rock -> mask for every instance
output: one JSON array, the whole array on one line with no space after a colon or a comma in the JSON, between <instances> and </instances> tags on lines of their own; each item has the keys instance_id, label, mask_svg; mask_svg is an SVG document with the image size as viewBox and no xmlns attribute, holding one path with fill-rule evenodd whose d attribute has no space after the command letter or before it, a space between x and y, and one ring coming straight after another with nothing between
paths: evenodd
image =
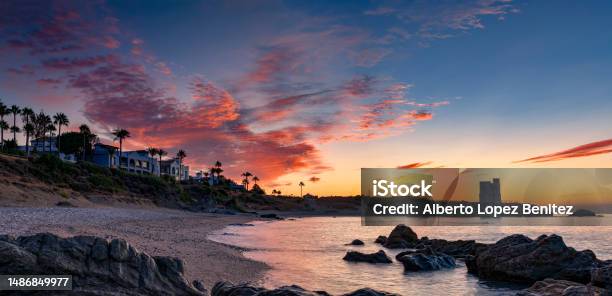
<instances>
[{"instance_id":1,"label":"rock","mask_svg":"<svg viewBox=\"0 0 612 296\"><path fill-rule=\"evenodd\" d=\"M596 213L592 211L584 209L579 209L575 211L571 216L582 217L589 217L596 216Z\"/></svg>"},{"instance_id":2,"label":"rock","mask_svg":"<svg viewBox=\"0 0 612 296\"><path fill-rule=\"evenodd\" d=\"M61 201L56 203L56 206L61 207L78 207L73 204L67 201Z\"/></svg>"},{"instance_id":3,"label":"rock","mask_svg":"<svg viewBox=\"0 0 612 296\"><path fill-rule=\"evenodd\" d=\"M391 259L389 258L383 250L379 250L378 252L369 254L365 254L360 252L354 251L348 251L343 258L343 260L354 262L380 263L392 263Z\"/></svg>"},{"instance_id":4,"label":"rock","mask_svg":"<svg viewBox=\"0 0 612 296\"><path fill-rule=\"evenodd\" d=\"M129 245L125 240L119 239L115 239L111 241L110 246L110 255L114 260L119 261L125 261L128 257Z\"/></svg>"},{"instance_id":5,"label":"rock","mask_svg":"<svg viewBox=\"0 0 612 296\"><path fill-rule=\"evenodd\" d=\"M431 248L432 250L446 254L452 256L456 258L463 258L468 255L474 255L477 249L487 246L484 244L475 242L474 240L465 240L449 241L441 239L433 239L431 240L424 237L416 244L414 248L419 249Z\"/></svg>"},{"instance_id":6,"label":"rock","mask_svg":"<svg viewBox=\"0 0 612 296\"><path fill-rule=\"evenodd\" d=\"M270 219L283 220L285 219L281 217L276 214L272 213L268 213L270 214L261 214L260 217L263 218Z\"/></svg>"},{"instance_id":7,"label":"rock","mask_svg":"<svg viewBox=\"0 0 612 296\"><path fill-rule=\"evenodd\" d=\"M589 285L585 285L571 281L550 279L545 279L545 280L536 282L530 287L517 293L516 296L556 296L560 295L565 296L581 296L604 295L610 295L610 291Z\"/></svg>"},{"instance_id":8,"label":"rock","mask_svg":"<svg viewBox=\"0 0 612 296\"><path fill-rule=\"evenodd\" d=\"M232 223L227 225L231 226L235 226L246 227L250 227L255 226L254 224L246 223Z\"/></svg>"},{"instance_id":9,"label":"rock","mask_svg":"<svg viewBox=\"0 0 612 296\"><path fill-rule=\"evenodd\" d=\"M61 238L52 234L45 233L28 236L22 236L15 239L8 238L0 240L0 274L73 274L73 291L62 295L130 295L134 296L147 295L206 295L192 286L184 278L184 266L181 260L170 257L152 257L145 253L140 252L121 239L115 239L110 242L105 239L91 236L80 236L69 238Z\"/></svg>"},{"instance_id":10,"label":"rock","mask_svg":"<svg viewBox=\"0 0 612 296\"><path fill-rule=\"evenodd\" d=\"M593 285L611 290L612 290L612 264L607 264L609 265L599 268L593 269L591 273L591 281Z\"/></svg>"},{"instance_id":11,"label":"rock","mask_svg":"<svg viewBox=\"0 0 612 296\"><path fill-rule=\"evenodd\" d=\"M354 240L350 243L346 244L347 245L352 245L359 246L364 245L364 242L362 240L356 239Z\"/></svg>"},{"instance_id":12,"label":"rock","mask_svg":"<svg viewBox=\"0 0 612 296\"><path fill-rule=\"evenodd\" d=\"M394 248L409 248L413 246L418 241L418 237L416 233L409 227L403 224L398 224L392 231L383 245L387 248L393 249Z\"/></svg>"},{"instance_id":13,"label":"rock","mask_svg":"<svg viewBox=\"0 0 612 296\"><path fill-rule=\"evenodd\" d=\"M591 278L591 269L601 267L604 263L597 259L594 253L590 250L580 251L567 247L560 236L554 234L549 236L543 235L534 240L522 235L515 234L504 238L493 244L477 249L474 255L469 255L464 259L469 272L477 275L482 278L497 280L519 282L526 282L531 283L549 278L572 281L580 283L588 283Z\"/></svg>"},{"instance_id":14,"label":"rock","mask_svg":"<svg viewBox=\"0 0 612 296\"><path fill-rule=\"evenodd\" d=\"M296 285L289 286L285 286L270 290L259 287L251 286L247 284L241 284L235 285L228 282L217 282L212 289L210 296L331 296L330 294L324 291L308 291ZM363 288L347 294L343 294L342 296L398 296L400 295L375 290L367 288Z\"/></svg>"},{"instance_id":15,"label":"rock","mask_svg":"<svg viewBox=\"0 0 612 296\"><path fill-rule=\"evenodd\" d=\"M204 294L207 294L208 291L207 290L202 282L198 280L194 280L192 283L193 287L198 290L202 292L204 292Z\"/></svg>"},{"instance_id":16,"label":"rock","mask_svg":"<svg viewBox=\"0 0 612 296\"><path fill-rule=\"evenodd\" d=\"M398 296L400 295L381 291L379 291L368 288L363 288L347 294L342 295L345 296Z\"/></svg>"},{"instance_id":17,"label":"rock","mask_svg":"<svg viewBox=\"0 0 612 296\"><path fill-rule=\"evenodd\" d=\"M373 242L381 244L385 245L384 244L386 243L387 239L387 238L388 237L381 235L379 236L378 236L376 240Z\"/></svg>"},{"instance_id":18,"label":"rock","mask_svg":"<svg viewBox=\"0 0 612 296\"><path fill-rule=\"evenodd\" d=\"M230 209L220 208L211 208L213 209L208 209L208 212L211 213L226 215L235 215L237 214L236 211Z\"/></svg>"},{"instance_id":19,"label":"rock","mask_svg":"<svg viewBox=\"0 0 612 296\"><path fill-rule=\"evenodd\" d=\"M428 248L424 250L416 252L415 251L411 251L399 253L395 258L404 265L404 272L421 271L431 271L450 268L454 268L456 265L455 260L453 257L443 253L436 252Z\"/></svg>"}]
</instances>

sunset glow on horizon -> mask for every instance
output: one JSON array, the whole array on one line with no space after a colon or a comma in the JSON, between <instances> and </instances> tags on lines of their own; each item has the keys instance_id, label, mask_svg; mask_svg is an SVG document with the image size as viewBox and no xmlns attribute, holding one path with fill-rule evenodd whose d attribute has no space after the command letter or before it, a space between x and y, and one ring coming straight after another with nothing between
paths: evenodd
<instances>
[{"instance_id":1,"label":"sunset glow on horizon","mask_svg":"<svg viewBox=\"0 0 612 296\"><path fill-rule=\"evenodd\" d=\"M608 13L612 3L606 3L542 2L480 0L457 3L380 1L376 2L221 1L217 2L184 1L173 3L138 1L100 1L3 1L0 5L0 101L50 113L65 112L70 118L69 130L76 130L81 123L89 124L105 144L114 142L110 131L116 128L128 129L132 136L124 141L125 149L163 148L172 154L183 148L192 173L210 168L216 160L222 161L225 175L236 179L246 170L259 177L265 190L279 189L285 194L300 195L299 181L305 182L304 192L319 195L359 195L361 167L612 167L612 36L602 31L612 26Z\"/></svg>"}]
</instances>

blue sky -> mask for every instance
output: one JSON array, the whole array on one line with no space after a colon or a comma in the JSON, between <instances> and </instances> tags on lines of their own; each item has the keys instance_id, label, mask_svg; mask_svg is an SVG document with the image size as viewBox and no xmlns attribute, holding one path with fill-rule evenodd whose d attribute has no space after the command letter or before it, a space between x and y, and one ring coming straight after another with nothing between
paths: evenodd
<instances>
[{"instance_id":1,"label":"blue sky","mask_svg":"<svg viewBox=\"0 0 612 296\"><path fill-rule=\"evenodd\" d=\"M125 1L91 2L63 1L8 1L2 4L5 15L0 18L1 75L0 97L6 105L15 104L69 114L73 127L88 122L104 141L110 142L109 130L119 127L133 131L128 146L159 146L168 150L186 149L193 169L205 169L218 158L228 164L227 173L237 175L248 168L272 187L296 191L294 184L317 175L310 187L322 193L353 193L358 186L341 187L335 184L361 167L427 163L431 166L611 166L609 138L612 130L612 64L611 3L604 1L476 1ZM542 161L515 162L528 158L551 155L584 145L587 153L561 153L559 157L535 158Z\"/></svg>"}]
</instances>

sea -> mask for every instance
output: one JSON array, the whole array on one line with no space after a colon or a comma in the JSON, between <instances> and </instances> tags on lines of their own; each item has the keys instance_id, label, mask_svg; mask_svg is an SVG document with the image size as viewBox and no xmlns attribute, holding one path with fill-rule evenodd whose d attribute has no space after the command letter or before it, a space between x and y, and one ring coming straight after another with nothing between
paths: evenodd
<instances>
[{"instance_id":1,"label":"sea","mask_svg":"<svg viewBox=\"0 0 612 296\"><path fill-rule=\"evenodd\" d=\"M270 267L260 285L269 288L295 284L310 290L323 290L335 295L341 295L365 287L406 295L514 295L517 291L527 286L521 285L481 280L468 273L463 261L458 261L458 268L428 272L404 272L402 264L394 260L394 256L402 250L388 250L373 242L378 235L389 235L394 226L362 226L360 217L304 217L293 220L273 221L258 221L250 222L255 226L229 226L209 236L212 240L249 249L243 253L248 258L267 263ZM612 259L612 226L413 226L413 230L421 237L438 238L450 240L473 239L479 242L492 243L510 234L523 234L535 239L542 234L557 234L562 236L566 244L578 250L590 249L602 260ZM347 262L341 259L349 249L364 252L375 252L382 249L395 261L391 264L375 264ZM365 246L346 246L354 239L360 239L365 242Z\"/></svg>"}]
</instances>

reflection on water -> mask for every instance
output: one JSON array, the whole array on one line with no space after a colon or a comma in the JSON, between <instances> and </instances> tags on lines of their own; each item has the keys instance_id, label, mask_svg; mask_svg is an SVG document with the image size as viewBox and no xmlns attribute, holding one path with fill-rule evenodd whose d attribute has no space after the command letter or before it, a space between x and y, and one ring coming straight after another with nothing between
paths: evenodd
<instances>
[{"instance_id":1,"label":"reflection on water","mask_svg":"<svg viewBox=\"0 0 612 296\"><path fill-rule=\"evenodd\" d=\"M458 269L404 274L402 265L398 262L388 265L379 265L345 262L342 258L347 250L353 249L365 252L374 252L382 248L373 242L378 235L387 235L393 227L363 227L359 217L311 217L289 221L267 222L255 222L255 227L231 226L212 236L213 240L253 249L245 253L246 257L265 262L273 267L265 276L264 286L270 288L291 284L296 284L311 290L324 290L333 294L340 294L366 287L407 295L511 295L524 286L482 281L467 273L464 263L460 261ZM491 243L509 234L522 233L534 238L542 234L556 233L563 236L566 244L579 250L591 248L601 259L612 259L612 227L508 226L447 226L443 227L413 226L418 235L452 240L463 239L474 239L480 242ZM365 246L344 246L355 238L363 239ZM384 250L393 258L400 250ZM222 235L232 233L238 235Z\"/></svg>"}]
</instances>

